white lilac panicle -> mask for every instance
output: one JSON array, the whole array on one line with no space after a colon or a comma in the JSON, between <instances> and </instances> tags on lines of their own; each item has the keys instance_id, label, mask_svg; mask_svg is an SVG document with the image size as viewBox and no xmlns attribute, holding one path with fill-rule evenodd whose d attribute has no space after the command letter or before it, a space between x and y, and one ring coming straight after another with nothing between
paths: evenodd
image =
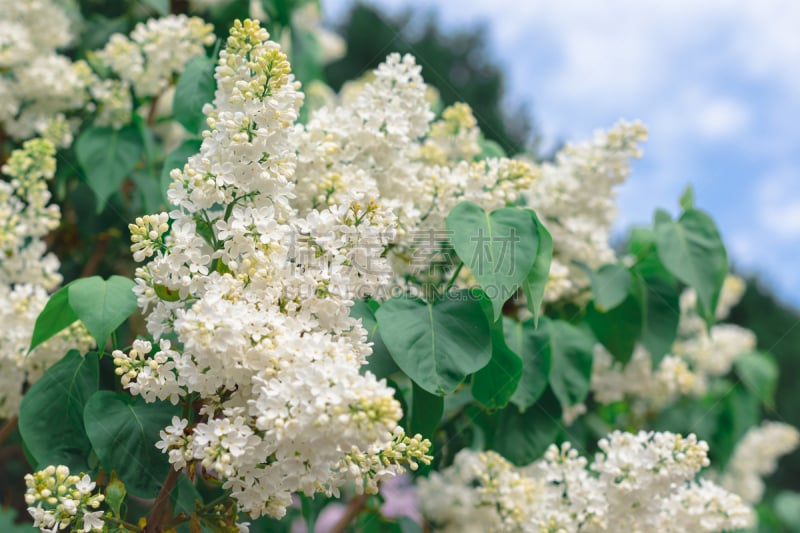
<instances>
[{"instance_id":1,"label":"white lilac panicle","mask_svg":"<svg viewBox=\"0 0 800 533\"><path fill-rule=\"evenodd\" d=\"M127 390L147 400L196 401L201 417L191 425L179 418L161 432L159 447L177 470L196 463L230 489L241 510L255 517L264 514L282 517L296 492L336 494L342 484L354 481L361 490L376 492L378 482L420 462L427 463L430 443L419 436L409 437L397 425L402 410L386 382L360 370L371 350L360 322L348 316L353 299L386 282L391 274L383 256L395 217L373 197L345 196L318 208L297 210L295 183L299 179L295 123L303 98L284 53L256 21L236 22L216 67L217 89L214 102L204 108L208 124L199 153L189 158L183 169L174 169L168 196L175 210L138 219L131 225L134 259L144 262L136 274L138 303L146 315L148 329L160 347L139 340L129 353L114 352L114 362Z\"/></svg>"},{"instance_id":2,"label":"white lilac panicle","mask_svg":"<svg viewBox=\"0 0 800 533\"><path fill-rule=\"evenodd\" d=\"M752 504L757 504L761 500L765 487L763 478L776 471L778 458L795 450L800 443L800 434L796 428L787 424L773 421L765 421L759 426L751 428L738 443L731 459L720 479L720 484L727 489L739 495L746 501Z\"/></svg>"},{"instance_id":3,"label":"white lilac panicle","mask_svg":"<svg viewBox=\"0 0 800 533\"><path fill-rule=\"evenodd\" d=\"M33 139L24 143L22 148L12 152L2 171L6 179L0 180L0 278L0 300L6 303L0 309L0 320L4 326L0 334L0 420L17 414L24 386L37 380L48 366L56 361L72 348L84 351L92 345L91 338L83 325L77 322L28 353L35 322L53 290L60 284L59 261L47 248L43 238L60 224L60 212L57 205L51 204L47 181L53 177L55 170L55 147L45 139Z\"/></svg>"},{"instance_id":4,"label":"white lilac panicle","mask_svg":"<svg viewBox=\"0 0 800 533\"><path fill-rule=\"evenodd\" d=\"M699 397L706 393L711 380L729 373L738 355L756 349L756 337L751 331L732 324L717 324L708 329L696 311L696 297L694 291L686 289L681 297L679 334L669 353L653 368L651 356L643 346L637 345L629 362L623 366L602 346L596 344L591 386L595 399L604 404L625 400L629 402L634 413L641 415L647 412L656 412L662 410L683 396ZM726 317L729 311L740 299L744 290L743 279L729 275L725 281L717 310L718 320Z\"/></svg>"},{"instance_id":5,"label":"white lilac panicle","mask_svg":"<svg viewBox=\"0 0 800 533\"><path fill-rule=\"evenodd\" d=\"M296 181L297 204L301 213L356 201L363 203L379 202L396 218L389 257L393 271L399 279L411 273L419 278L430 266L442 241L446 241L444 220L448 212L461 201L473 201L488 211L502 207L518 199L521 191L529 187L537 174L533 166L525 162L503 158L472 162L480 151L477 141L479 133L470 109L466 104L457 104L444 110L441 119L433 122L434 115L428 100L428 89L421 76L421 68L410 55L391 54L372 77L341 96L339 105L327 105L313 112L307 126L295 128L294 137L298 147Z\"/></svg>"},{"instance_id":6,"label":"white lilac panicle","mask_svg":"<svg viewBox=\"0 0 800 533\"><path fill-rule=\"evenodd\" d=\"M23 140L38 135L48 138L60 147L72 143L72 131L64 131L65 122L64 113L84 108L89 98L86 88L91 78L91 71L86 63L81 61L73 63L66 57L55 52L72 41L69 19L59 3L48 0L21 2L10 0L0 0L0 128L15 140Z\"/></svg>"},{"instance_id":7,"label":"white lilac panicle","mask_svg":"<svg viewBox=\"0 0 800 533\"><path fill-rule=\"evenodd\" d=\"M205 54L205 47L214 42L213 27L197 17L188 17L184 15L171 15L137 24L129 37L121 34L113 34L104 48L96 53L97 58L115 73L124 83L129 85L139 98L157 96L182 72L190 59Z\"/></svg>"},{"instance_id":8,"label":"white lilac panicle","mask_svg":"<svg viewBox=\"0 0 800 533\"><path fill-rule=\"evenodd\" d=\"M528 205L534 209L553 237L554 251L550 278L545 291L545 300L549 302L561 299L579 297L590 285L585 274L574 262L579 261L593 268L615 260L615 254L609 244L611 226L616 217L615 188L630 175L630 160L641 156L639 145L648 136L645 127L639 122L620 121L609 130L596 132L593 139L576 144L568 144L556 156L554 163L546 163L541 166L541 178L532 182L525 195Z\"/></svg>"},{"instance_id":9,"label":"white lilac panicle","mask_svg":"<svg viewBox=\"0 0 800 533\"><path fill-rule=\"evenodd\" d=\"M93 531L105 531L103 516L104 511L100 507L104 499L103 493L94 493L96 485L87 474L71 475L68 467L62 465L56 466L51 465L40 471L25 476L26 489L25 498L29 513L34 520L34 527L38 527L42 531L60 531L64 530L88 532Z\"/></svg>"},{"instance_id":10,"label":"white lilac panicle","mask_svg":"<svg viewBox=\"0 0 800 533\"><path fill-rule=\"evenodd\" d=\"M629 531L712 532L743 528L752 524L754 517L749 507L736 495L703 478L696 480L697 473L708 464L707 445L693 436L684 437L670 433L641 432L637 434L615 432L598 443L600 450L591 464L567 443L560 446L551 445L543 458L525 467L517 468L496 453L464 450L458 453L452 466L419 481L420 504L423 514L435 531L470 532L486 531L509 532L610 532Z\"/></svg>"}]
</instances>

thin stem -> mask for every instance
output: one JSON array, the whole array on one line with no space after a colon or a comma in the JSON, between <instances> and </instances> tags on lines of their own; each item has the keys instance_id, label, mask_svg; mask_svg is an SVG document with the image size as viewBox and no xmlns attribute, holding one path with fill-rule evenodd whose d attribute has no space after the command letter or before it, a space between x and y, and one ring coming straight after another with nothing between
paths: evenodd
<instances>
[{"instance_id":1,"label":"thin stem","mask_svg":"<svg viewBox=\"0 0 800 533\"><path fill-rule=\"evenodd\" d=\"M103 521L112 525L115 525L123 527L126 529L135 533L141 533L142 529L136 525L123 520L118 519L110 516L104 516Z\"/></svg>"},{"instance_id":2,"label":"thin stem","mask_svg":"<svg viewBox=\"0 0 800 533\"><path fill-rule=\"evenodd\" d=\"M343 533L348 525L365 509L368 495L364 493L352 499L349 503L344 513L338 521L333 525L329 531L331 533Z\"/></svg>"},{"instance_id":3,"label":"thin stem","mask_svg":"<svg viewBox=\"0 0 800 533\"><path fill-rule=\"evenodd\" d=\"M461 271L464 265L464 261L461 261L453 274L449 280L443 292L443 296L447 294L452 287Z\"/></svg>"},{"instance_id":4,"label":"thin stem","mask_svg":"<svg viewBox=\"0 0 800 533\"><path fill-rule=\"evenodd\" d=\"M143 533L157 533L161 529L159 526L166 507L169 501L170 495L175 486L180 475L180 471L170 467L169 472L157 496L154 504L147 518L146 525Z\"/></svg>"},{"instance_id":5,"label":"thin stem","mask_svg":"<svg viewBox=\"0 0 800 533\"><path fill-rule=\"evenodd\" d=\"M14 415L6 421L0 429L0 446L11 434L16 428L18 424L18 416Z\"/></svg>"},{"instance_id":6,"label":"thin stem","mask_svg":"<svg viewBox=\"0 0 800 533\"><path fill-rule=\"evenodd\" d=\"M146 120L146 125L152 127L155 122L158 103L161 94L156 94L158 95L154 96L150 102L150 104Z\"/></svg>"}]
</instances>

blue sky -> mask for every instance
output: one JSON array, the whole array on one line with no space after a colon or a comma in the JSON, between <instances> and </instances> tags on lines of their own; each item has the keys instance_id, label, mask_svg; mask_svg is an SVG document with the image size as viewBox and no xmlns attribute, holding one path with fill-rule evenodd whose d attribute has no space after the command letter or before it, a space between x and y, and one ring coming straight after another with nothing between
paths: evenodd
<instances>
[{"instance_id":1,"label":"blue sky","mask_svg":"<svg viewBox=\"0 0 800 533\"><path fill-rule=\"evenodd\" d=\"M511 103L527 103L536 125L549 142L582 139L622 118L642 120L649 128L649 139L629 181L619 189L619 232L632 224L649 222L655 207L665 207L676 213L678 196L689 182L694 186L697 206L710 212L718 223L732 259L740 271L755 272L787 302L800 308L800 30L800 2L789 0L753 0L745 3L726 0L672 0L658 3L629 0L580 1L512 0L403 0L373 0L376 5L390 13L409 7L422 11L434 9L445 28L487 26L492 54L507 73ZM323 12L330 20L346 13L351 0L322 0Z\"/></svg>"}]
</instances>

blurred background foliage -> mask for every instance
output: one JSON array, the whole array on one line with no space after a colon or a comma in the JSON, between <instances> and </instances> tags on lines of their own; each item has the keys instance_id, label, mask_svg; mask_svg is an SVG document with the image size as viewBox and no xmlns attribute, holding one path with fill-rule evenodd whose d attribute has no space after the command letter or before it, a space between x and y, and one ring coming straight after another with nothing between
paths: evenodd
<instances>
[{"instance_id":1,"label":"blurred background foliage","mask_svg":"<svg viewBox=\"0 0 800 533\"><path fill-rule=\"evenodd\" d=\"M536 154L538 136L525 108L508 109L504 101L506 83L497 59L492 57L488 50L485 28L478 27L452 32L443 31L433 14L417 14L407 11L395 17L388 17L369 5L358 3L352 7L347 18L339 23L338 30L346 42L346 57L325 66L325 81L337 92L345 82L356 78L379 65L390 52L413 54L422 66L422 75L426 82L437 89L445 106L458 102L466 102L471 106L480 128L486 137L495 141L510 155L528 151Z\"/></svg>"}]
</instances>

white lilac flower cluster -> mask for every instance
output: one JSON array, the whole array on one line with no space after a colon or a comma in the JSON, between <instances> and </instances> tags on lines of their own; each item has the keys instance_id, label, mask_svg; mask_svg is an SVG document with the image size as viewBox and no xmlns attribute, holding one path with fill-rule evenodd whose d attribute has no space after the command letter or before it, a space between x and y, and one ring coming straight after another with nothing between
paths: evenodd
<instances>
[{"instance_id":1,"label":"white lilac flower cluster","mask_svg":"<svg viewBox=\"0 0 800 533\"><path fill-rule=\"evenodd\" d=\"M40 135L46 137L58 146L66 146L72 143L71 128L67 121L66 114L83 108L89 99L86 87L92 75L91 70L85 62L73 62L64 55L58 54L56 50L69 44L73 37L67 15L59 5L51 0L41 0L22 2L11 0L0 0L0 128L17 141Z\"/></svg>"},{"instance_id":2,"label":"white lilac flower cluster","mask_svg":"<svg viewBox=\"0 0 800 533\"><path fill-rule=\"evenodd\" d=\"M728 374L738 354L756 349L756 338L751 331L732 324L717 324L707 330L704 321L696 313L696 297L692 289L687 289L681 296L681 312L679 326L679 335L670 352L661 361L657 367L653 368L650 354L643 346L637 345L630 361L624 366L615 360L600 343L596 345L591 386L595 399L604 404L627 400L636 414L662 410L682 396L700 397L707 392L710 379ZM741 298L745 286L742 279L731 275L725 281L716 314L718 320L726 318L730 310Z\"/></svg>"},{"instance_id":3,"label":"white lilac flower cluster","mask_svg":"<svg viewBox=\"0 0 800 533\"><path fill-rule=\"evenodd\" d=\"M390 278L383 257L395 218L374 196L342 195L322 206L300 210L296 207L300 177L296 140L304 136L294 124L303 98L283 51L255 21L235 22L216 69L217 89L213 103L205 107L208 125L200 151L181 169L173 170L168 196L175 208L171 213L139 218L131 227L135 259L148 261L136 270L136 292L150 332L159 346L153 355L151 342L138 341L130 352L114 351L114 362L127 390L148 400L191 401L198 414L193 420L176 418L162 431L159 445L177 470L195 462L224 483L243 510L254 517L264 514L283 516L294 492L336 494L343 483L354 480L360 490L377 491L377 482L419 462L428 463L430 442L419 436L409 437L397 424L402 414L392 389L361 368L371 351L363 326L348 313L357 289L378 287ZM404 71L398 62L382 67L386 71Z\"/></svg>"},{"instance_id":4,"label":"white lilac flower cluster","mask_svg":"<svg viewBox=\"0 0 800 533\"><path fill-rule=\"evenodd\" d=\"M131 89L139 99L157 96L170 86L192 58L206 53L204 47L215 40L211 26L198 17L172 15L138 24L129 37L119 34L112 35L107 45L93 55L93 64L101 73L95 73L85 60L73 61L55 51L68 45L73 38L68 17L62 7L50 0L23 2L0 0L0 128L17 141L40 135L50 140L58 147L66 147L72 144L74 132L80 125L79 113L97 111L94 122L97 126L111 126L119 128L130 122L134 104Z\"/></svg>"},{"instance_id":5,"label":"white lilac flower cluster","mask_svg":"<svg viewBox=\"0 0 800 533\"><path fill-rule=\"evenodd\" d=\"M527 204L534 209L553 237L554 253L545 294L545 302L579 297L590 286L586 274L575 262L580 262L594 269L606 263L615 262L616 256L609 244L611 226L616 217L615 186L621 184L630 175L630 160L642 156L638 145L648 137L645 127L639 121L631 123L621 121L606 131L597 131L591 140L575 144L568 144L557 154L554 163L544 163L541 167L541 178L532 182L531 186L525 193Z\"/></svg>"},{"instance_id":6,"label":"white lilac flower cluster","mask_svg":"<svg viewBox=\"0 0 800 533\"><path fill-rule=\"evenodd\" d=\"M160 96L184 70L190 60L205 54L205 47L214 42L213 27L200 18L183 15L171 15L137 24L129 37L122 34L113 34L104 48L96 52L94 56L101 67L109 70L115 77L95 80L91 87L91 92L98 105L98 116L95 122L99 125L109 125L118 128L128 122L133 105L131 90L139 99Z\"/></svg>"},{"instance_id":7,"label":"white lilac flower cluster","mask_svg":"<svg viewBox=\"0 0 800 533\"><path fill-rule=\"evenodd\" d=\"M751 428L737 444L732 457L720 479L720 484L727 489L739 495L746 501L752 504L756 504L761 501L765 487L763 478L776 471L778 458L796 449L800 443L800 433L794 427L784 423L771 421L765 421L759 426Z\"/></svg>"},{"instance_id":8,"label":"white lilac flower cluster","mask_svg":"<svg viewBox=\"0 0 800 533\"><path fill-rule=\"evenodd\" d=\"M61 282L58 259L46 250L45 235L57 227L60 220L59 207L53 204L48 205L50 194L46 182L53 177L56 165L55 148L48 140L34 139L25 142L22 148L13 152L1 170L8 179L0 180L0 277L0 300L5 303L0 309L0 321L3 325L0 335L0 419L17 415L24 385L37 380L47 367L59 359L71 348L88 349L93 343L84 326L77 322L28 353L35 322L50 294Z\"/></svg>"},{"instance_id":9,"label":"white lilac flower cluster","mask_svg":"<svg viewBox=\"0 0 800 533\"><path fill-rule=\"evenodd\" d=\"M412 56L393 54L373 73L370 80L353 87L342 97L339 105L327 105L315 111L305 128L296 130L295 135L298 146L297 201L302 213L352 201L352 198L376 199L395 216L395 232L389 257L393 271L401 279L412 274L423 283L447 238L444 225L445 216L461 201L472 201L491 211L519 199L521 191L527 189L538 175L534 165L501 157L475 161L480 152L476 122L467 104L457 104L443 111L442 119L432 122L434 115L427 100L428 89Z\"/></svg>"},{"instance_id":10,"label":"white lilac flower cluster","mask_svg":"<svg viewBox=\"0 0 800 533\"><path fill-rule=\"evenodd\" d=\"M695 479L699 471L708 465L707 444L691 435L687 437L670 433L641 432L637 434L615 432L598 443L599 451L591 463L567 443L560 446L551 445L542 459L522 468L515 467L497 453L462 450L456 457L452 466L419 481L419 497L423 514L435 531L466 532L617 532L624 531L695 532L715 532L743 528L752 524L755 515L740 497L703 478Z\"/></svg>"},{"instance_id":11,"label":"white lilac flower cluster","mask_svg":"<svg viewBox=\"0 0 800 533\"><path fill-rule=\"evenodd\" d=\"M42 532L75 531L89 532L94 531L105 531L102 509L98 510L105 497L102 493L93 494L96 485L87 474L71 475L68 467L62 465L56 466L51 465L40 471L25 476L26 489L25 500L28 506L28 511L34 520L34 527L38 527Z\"/></svg>"}]
</instances>

